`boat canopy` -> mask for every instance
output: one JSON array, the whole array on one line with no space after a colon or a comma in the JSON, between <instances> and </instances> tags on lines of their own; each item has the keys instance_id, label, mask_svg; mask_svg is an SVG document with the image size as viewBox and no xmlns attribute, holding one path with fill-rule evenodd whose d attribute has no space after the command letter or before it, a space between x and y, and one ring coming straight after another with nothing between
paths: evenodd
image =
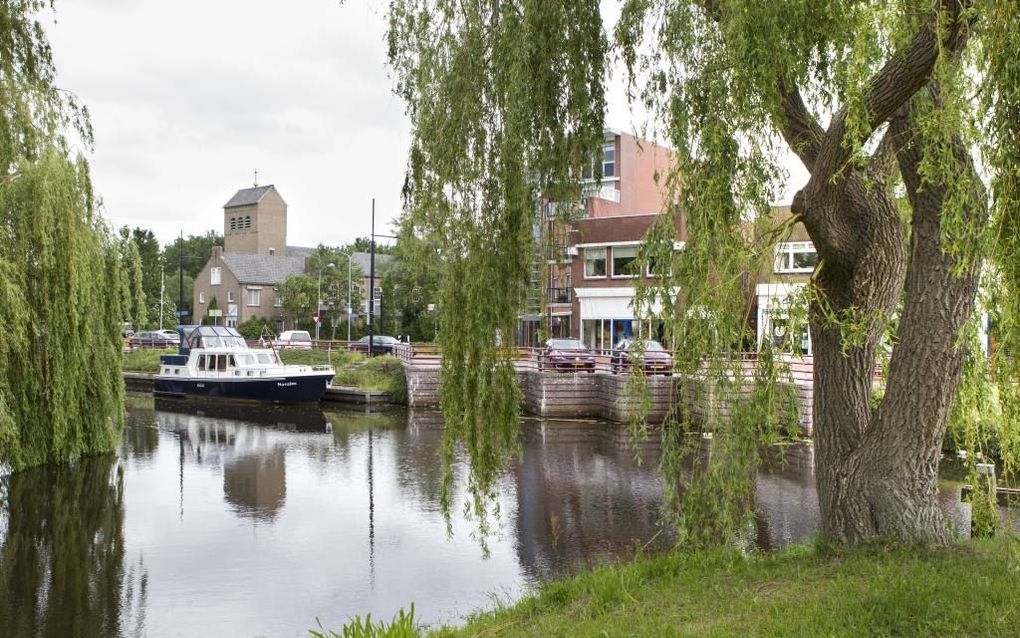
<instances>
[{"instance_id":1,"label":"boat canopy","mask_svg":"<svg viewBox=\"0 0 1020 638\"><path fill-rule=\"evenodd\" d=\"M180 347L180 355L188 355L193 347L205 349L212 348L248 348L245 340L235 328L220 326L208 326L182 325L177 328L181 338Z\"/></svg>"}]
</instances>

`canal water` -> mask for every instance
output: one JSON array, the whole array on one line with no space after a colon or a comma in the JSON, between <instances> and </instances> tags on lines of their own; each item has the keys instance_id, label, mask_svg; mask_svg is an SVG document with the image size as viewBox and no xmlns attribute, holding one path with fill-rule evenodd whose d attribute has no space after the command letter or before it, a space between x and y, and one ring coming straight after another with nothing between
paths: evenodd
<instances>
[{"instance_id":1,"label":"canal water","mask_svg":"<svg viewBox=\"0 0 1020 638\"><path fill-rule=\"evenodd\" d=\"M542 581L592 565L670 546L671 534L657 524L662 491L656 445L647 443L636 453L619 426L583 421L524 421L522 459L507 470L499 489L500 514L483 540L477 523L456 507L448 526L439 504L441 419L434 413L323 412L267 408L210 413L130 395L127 425L118 455L84 460L71 467L35 469L0 479L0 635L9 638L47 636L302 636L317 623L336 630L354 613L386 618L414 602L416 617L427 624L460 622L466 614L519 598ZM758 480L759 545L770 549L810 538L819 526L810 447L789 449L784 464L765 469ZM959 484L946 481L939 496L955 524L964 530L969 513L959 503ZM466 468L462 459L454 469L461 504Z\"/></svg>"}]
</instances>

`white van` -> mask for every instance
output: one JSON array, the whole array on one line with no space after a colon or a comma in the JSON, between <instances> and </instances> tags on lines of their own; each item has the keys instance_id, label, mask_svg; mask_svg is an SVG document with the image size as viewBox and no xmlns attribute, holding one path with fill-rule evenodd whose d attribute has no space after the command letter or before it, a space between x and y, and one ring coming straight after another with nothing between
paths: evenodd
<instances>
[{"instance_id":1,"label":"white van","mask_svg":"<svg viewBox=\"0 0 1020 638\"><path fill-rule=\"evenodd\" d=\"M274 341L274 345L278 348L301 349L312 350L312 341L308 331L290 330L284 332Z\"/></svg>"}]
</instances>

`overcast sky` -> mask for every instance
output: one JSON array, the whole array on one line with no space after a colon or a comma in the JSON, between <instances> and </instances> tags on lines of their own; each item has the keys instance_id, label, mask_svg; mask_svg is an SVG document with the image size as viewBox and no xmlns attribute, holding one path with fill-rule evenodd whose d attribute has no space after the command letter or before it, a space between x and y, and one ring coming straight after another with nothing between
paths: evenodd
<instances>
[{"instance_id":1,"label":"overcast sky","mask_svg":"<svg viewBox=\"0 0 1020 638\"><path fill-rule=\"evenodd\" d=\"M289 206L289 245L339 245L369 233L371 198L376 197L377 232L388 232L389 221L397 217L410 132L402 101L391 92L393 84L385 64L385 2L378 0L302 0L296 3L265 0L57 0L55 22L49 26L60 87L76 93L91 111L96 141L90 158L96 191L103 198L105 215L113 224L150 227L165 244L182 230L187 235L222 228L222 206L237 189L251 186L257 168L259 184L275 184ZM634 123L616 81L610 88L609 126L632 131ZM616 1L602 0L607 19L615 22Z\"/></svg>"}]
</instances>

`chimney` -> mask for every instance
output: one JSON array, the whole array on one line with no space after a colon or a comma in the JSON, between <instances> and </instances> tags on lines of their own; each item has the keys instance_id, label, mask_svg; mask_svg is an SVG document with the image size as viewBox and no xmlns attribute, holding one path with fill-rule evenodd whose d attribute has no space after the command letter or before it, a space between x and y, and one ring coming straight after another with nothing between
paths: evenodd
<instances>
[{"instance_id":1,"label":"chimney","mask_svg":"<svg viewBox=\"0 0 1020 638\"><path fill-rule=\"evenodd\" d=\"M212 247L212 252L211 256L214 260L218 260L222 259L223 247L218 245Z\"/></svg>"}]
</instances>

